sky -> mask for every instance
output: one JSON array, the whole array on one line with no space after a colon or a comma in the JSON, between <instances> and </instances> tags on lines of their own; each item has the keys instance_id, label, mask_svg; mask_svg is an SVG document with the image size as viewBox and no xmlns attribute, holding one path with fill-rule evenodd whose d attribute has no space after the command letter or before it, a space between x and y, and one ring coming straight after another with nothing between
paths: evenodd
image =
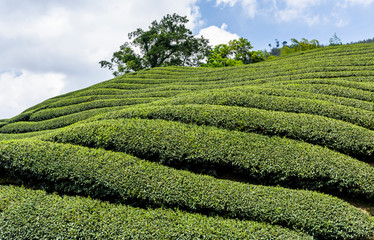
<instances>
[{"instance_id":1,"label":"sky","mask_svg":"<svg viewBox=\"0 0 374 240\"><path fill-rule=\"evenodd\" d=\"M111 71L100 68L99 61L110 60L113 52L118 50L120 45L128 41L127 34L139 28L146 30L153 20L159 21L164 15L176 13L189 19L187 26L197 36L203 36L210 40L211 45L226 43L230 40L244 37L250 41L255 50L269 50L269 44L275 45L275 40L290 42L291 38L317 39L322 44L327 45L334 33L345 43L374 38L374 0L156 0L8 0L0 0L0 119L6 119L17 115L26 109L51 97L90 86L112 78Z\"/></svg>"}]
</instances>

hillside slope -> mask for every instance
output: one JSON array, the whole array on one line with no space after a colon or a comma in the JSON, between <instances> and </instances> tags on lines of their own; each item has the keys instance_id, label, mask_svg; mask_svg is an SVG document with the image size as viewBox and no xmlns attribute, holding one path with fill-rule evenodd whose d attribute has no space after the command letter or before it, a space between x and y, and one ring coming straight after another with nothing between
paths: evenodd
<instances>
[{"instance_id":1,"label":"hillside slope","mask_svg":"<svg viewBox=\"0 0 374 240\"><path fill-rule=\"evenodd\" d=\"M374 195L374 44L357 44L323 48L291 55L271 61L237 67L221 69L176 67L158 68L129 74L80 90L49 99L10 119L0 120L0 239L67 238L123 239L374 239L373 205Z\"/></svg>"}]
</instances>

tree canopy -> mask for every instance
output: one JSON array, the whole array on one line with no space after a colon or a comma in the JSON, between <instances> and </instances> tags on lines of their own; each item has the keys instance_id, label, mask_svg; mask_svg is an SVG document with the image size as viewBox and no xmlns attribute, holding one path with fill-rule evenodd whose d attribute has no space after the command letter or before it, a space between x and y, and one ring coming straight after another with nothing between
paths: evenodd
<instances>
[{"instance_id":1,"label":"tree canopy","mask_svg":"<svg viewBox=\"0 0 374 240\"><path fill-rule=\"evenodd\" d=\"M330 46L335 46L342 45L341 39L335 34L337 33L334 33L333 38L332 36L329 40Z\"/></svg>"},{"instance_id":2,"label":"tree canopy","mask_svg":"<svg viewBox=\"0 0 374 240\"><path fill-rule=\"evenodd\" d=\"M281 55L285 55L290 53L293 52L298 52L305 51L321 47L321 46L318 40L315 39L311 40L304 38L300 41L294 38L292 38L291 41L292 42L291 46L288 46L284 45L281 49Z\"/></svg>"},{"instance_id":3,"label":"tree canopy","mask_svg":"<svg viewBox=\"0 0 374 240\"><path fill-rule=\"evenodd\" d=\"M126 42L120 46L120 50L113 53L113 56L110 62L104 60L99 62L102 68L107 68L112 71L114 76L118 76L122 74L147 68L151 68L163 66L200 66L212 48L208 44L208 40L202 37L198 38L193 35L191 30L187 29L185 25L188 21L187 17L183 17L176 14L168 15L162 18L160 22L153 21L147 31L139 28L135 31L127 34L131 42Z\"/></svg>"},{"instance_id":4,"label":"tree canopy","mask_svg":"<svg viewBox=\"0 0 374 240\"><path fill-rule=\"evenodd\" d=\"M240 65L253 63L256 62L263 61L264 57L262 53L258 51L251 51L252 47L251 43L245 38L240 38L232 40L227 44L220 44L214 47L210 52L207 58L207 63L202 65L208 67L223 67Z\"/></svg>"}]
</instances>

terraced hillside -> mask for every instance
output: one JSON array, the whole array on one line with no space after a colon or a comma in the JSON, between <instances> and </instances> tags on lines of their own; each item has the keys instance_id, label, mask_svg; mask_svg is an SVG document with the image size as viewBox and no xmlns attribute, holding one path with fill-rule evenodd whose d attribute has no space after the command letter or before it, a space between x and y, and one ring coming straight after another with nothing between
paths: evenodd
<instances>
[{"instance_id":1,"label":"terraced hillside","mask_svg":"<svg viewBox=\"0 0 374 240\"><path fill-rule=\"evenodd\" d=\"M323 48L246 66L219 69L171 67L153 69L129 74L77 91L49 99L10 119L0 121L0 239L374 239L374 44L353 45Z\"/></svg>"}]
</instances>

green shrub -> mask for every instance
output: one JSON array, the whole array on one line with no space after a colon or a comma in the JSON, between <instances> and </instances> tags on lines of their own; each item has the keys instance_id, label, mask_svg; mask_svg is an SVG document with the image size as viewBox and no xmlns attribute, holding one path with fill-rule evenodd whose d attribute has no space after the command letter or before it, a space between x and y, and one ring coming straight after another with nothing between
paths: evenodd
<instances>
[{"instance_id":1,"label":"green shrub","mask_svg":"<svg viewBox=\"0 0 374 240\"><path fill-rule=\"evenodd\" d=\"M333 91L330 91L331 95L326 95L327 91L323 92L325 94L317 93L305 92L308 84L299 85L303 87L297 88L299 87L292 88L292 86L297 86L297 84L289 83L291 84L274 84L264 85L260 87L258 86L250 86L238 87L227 89L223 89L222 91L238 92L247 93L254 93L258 94L279 96L286 97L292 97L309 99L320 100L341 105L344 105L359 108L370 111L374 110L374 104L365 100L362 100L351 98L335 96ZM365 91L344 87L336 86L325 84L327 89L331 87L332 89L341 88L342 92L349 94L360 94ZM318 84L310 84L314 86ZM290 89L287 88L290 87Z\"/></svg>"},{"instance_id":2,"label":"green shrub","mask_svg":"<svg viewBox=\"0 0 374 240\"><path fill-rule=\"evenodd\" d=\"M52 130L43 130L45 131L31 132L26 133L10 134L4 134L0 133L0 141L4 140L21 139L29 138L42 135L54 131Z\"/></svg>"},{"instance_id":3,"label":"green shrub","mask_svg":"<svg viewBox=\"0 0 374 240\"><path fill-rule=\"evenodd\" d=\"M129 99L117 99L99 100L71 105L63 107L53 108L49 108L38 111L33 113L30 117L30 121L40 121L58 117L75 113L87 110L101 108L109 107L122 106L138 104L144 103L151 102L159 98L131 98Z\"/></svg>"},{"instance_id":4,"label":"green shrub","mask_svg":"<svg viewBox=\"0 0 374 240\"><path fill-rule=\"evenodd\" d=\"M271 96L267 95L248 93L241 92L217 91L213 91L208 94L206 93L201 93L191 94L173 98L169 100L165 100L165 103L181 105L182 104L201 104L222 105L248 107L270 110L279 111L301 113L305 113L323 116L352 123L369 129L374 129L374 112L351 107L334 104L319 100L305 99L290 97Z\"/></svg>"},{"instance_id":5,"label":"green shrub","mask_svg":"<svg viewBox=\"0 0 374 240\"><path fill-rule=\"evenodd\" d=\"M374 132L369 130L349 123L315 115L270 111L253 108L248 108L228 106L210 105L180 105L148 106L142 106L132 107L108 113L92 118L92 120L104 119L135 118L162 119L202 125L215 126L220 128L248 132L254 132L266 135L277 135L304 141L310 143L328 147L342 153L350 155L365 161L371 161L374 157Z\"/></svg>"},{"instance_id":6,"label":"green shrub","mask_svg":"<svg viewBox=\"0 0 374 240\"><path fill-rule=\"evenodd\" d=\"M116 78L111 80L104 83L99 87L116 86L114 85L118 83L125 84L139 84L150 85L155 86L163 84L169 84L175 82L180 80L178 79L183 79L187 73L183 74L179 74L176 72L172 72L168 75L166 71L161 71L161 77L151 76L146 77L148 78L136 78L132 77L122 76L120 78Z\"/></svg>"},{"instance_id":7,"label":"green shrub","mask_svg":"<svg viewBox=\"0 0 374 240\"><path fill-rule=\"evenodd\" d=\"M124 95L128 94L145 93L150 93L154 92L167 91L173 92L174 91L187 91L198 90L200 86L176 86L170 85L172 86L162 86L150 88L136 90L131 90L109 89L96 89L94 88L83 91L70 95L69 97L79 97L86 96L105 95ZM54 100L66 98L64 97L66 96L62 96Z\"/></svg>"},{"instance_id":8,"label":"green shrub","mask_svg":"<svg viewBox=\"0 0 374 240\"><path fill-rule=\"evenodd\" d=\"M28 121L31 115L33 114L34 110L28 110L26 111L25 111L18 115L9 119L8 123L11 123L21 121Z\"/></svg>"},{"instance_id":9,"label":"green shrub","mask_svg":"<svg viewBox=\"0 0 374 240\"><path fill-rule=\"evenodd\" d=\"M157 80L160 82L156 85L154 82L154 84L150 83L146 84L142 83L131 83L111 82L109 81L102 83L95 87L101 88L105 88L118 89L132 90L137 89L135 90L150 88L162 84L161 80Z\"/></svg>"},{"instance_id":10,"label":"green shrub","mask_svg":"<svg viewBox=\"0 0 374 240\"><path fill-rule=\"evenodd\" d=\"M88 110L68 115L42 121L36 122L17 122L6 125L0 128L0 133L12 133L14 134L19 133L23 133L39 131L48 130L64 127L88 118L107 112L114 111L123 108L127 106L119 106L115 107L108 107Z\"/></svg>"},{"instance_id":11,"label":"green shrub","mask_svg":"<svg viewBox=\"0 0 374 240\"><path fill-rule=\"evenodd\" d=\"M370 91L374 91L372 84L374 77L374 76L348 76L338 77L320 78L310 79L312 78L301 79L289 81L282 81L272 82L271 84L275 86L280 86L290 84L324 84L328 85L345 87L354 89L355 90Z\"/></svg>"},{"instance_id":12,"label":"green shrub","mask_svg":"<svg viewBox=\"0 0 374 240\"><path fill-rule=\"evenodd\" d=\"M186 171L176 170L168 167L138 159L128 155L97 149L92 149L66 144L51 143L40 141L19 140L15 141L1 142L0 149L0 163L4 173L12 178L18 179L22 183L30 184L41 187L49 191L58 191L62 193L78 194L141 206L170 207L184 209L189 211L264 222L286 226L292 229L300 230L314 236L318 239L368 239L374 232L374 226L369 216L340 199L319 193L301 190L293 190L277 187L258 186L224 180L219 180L209 176L197 175ZM40 211L34 209L32 214L36 214ZM89 204L84 206L90 208Z\"/></svg>"},{"instance_id":13,"label":"green shrub","mask_svg":"<svg viewBox=\"0 0 374 240\"><path fill-rule=\"evenodd\" d=\"M79 97L75 97L63 99L54 102L47 105L49 107L47 108L52 108L63 107L71 105L76 104L93 101L96 100L117 99L141 98L162 98L174 96L178 94L180 92L176 91L175 92L165 91L161 91L159 92L137 93L128 94L120 95L96 95Z\"/></svg>"},{"instance_id":14,"label":"green shrub","mask_svg":"<svg viewBox=\"0 0 374 240\"><path fill-rule=\"evenodd\" d=\"M6 240L23 239L245 239L313 239L307 235L279 227L261 223L228 219L217 217L207 217L202 215L183 212L178 210L154 209L142 209L121 205L116 205L87 198L66 196L61 197L54 194L47 194L42 191L33 191L18 187L0 186L0 239ZM10 199L13 204L8 204Z\"/></svg>"},{"instance_id":15,"label":"green shrub","mask_svg":"<svg viewBox=\"0 0 374 240\"><path fill-rule=\"evenodd\" d=\"M49 135L40 137L44 140L77 144L92 147L99 147L111 150L125 152L141 158L156 161L167 165L194 170L219 171L223 174L240 175L252 181L264 184L270 184L324 191L334 194L344 194L354 196L360 196L370 201L374 200L374 169L368 164L359 161L347 156L322 147L284 138L263 136L258 134L224 130L211 127L198 126L160 120L123 119L125 120L105 120L88 123L77 124L54 132Z\"/></svg>"},{"instance_id":16,"label":"green shrub","mask_svg":"<svg viewBox=\"0 0 374 240\"><path fill-rule=\"evenodd\" d=\"M0 120L0 128L5 125L8 124L8 120Z\"/></svg>"},{"instance_id":17,"label":"green shrub","mask_svg":"<svg viewBox=\"0 0 374 240\"><path fill-rule=\"evenodd\" d=\"M326 94L334 96L342 97L367 101L371 104L370 110L374 110L373 104L374 100L374 94L373 92L342 86L338 86L330 84L288 84L286 85L277 85L277 88L285 89L289 90L307 92L313 93Z\"/></svg>"}]
</instances>

